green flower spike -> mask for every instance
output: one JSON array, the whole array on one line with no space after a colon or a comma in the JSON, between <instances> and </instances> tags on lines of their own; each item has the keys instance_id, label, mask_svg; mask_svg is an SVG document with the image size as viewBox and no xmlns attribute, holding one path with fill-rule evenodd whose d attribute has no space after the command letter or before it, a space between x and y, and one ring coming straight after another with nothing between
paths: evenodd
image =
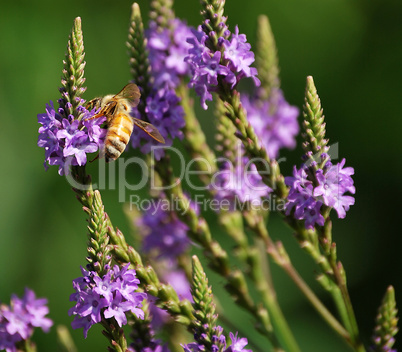
<instances>
[{"instance_id":1,"label":"green flower spike","mask_svg":"<svg viewBox=\"0 0 402 352\"><path fill-rule=\"evenodd\" d=\"M277 50L275 40L271 28L268 17L264 15L260 15L258 18L258 22L256 46L256 67L258 70L258 78L260 79L261 83L260 89L258 89L259 99L263 101L268 100L271 96L272 91L280 87L279 72Z\"/></svg>"},{"instance_id":2,"label":"green flower spike","mask_svg":"<svg viewBox=\"0 0 402 352\"><path fill-rule=\"evenodd\" d=\"M171 22L175 17L173 9L173 0L152 0L150 3L150 10L149 14L150 20L154 21L157 25L158 30L161 30L165 28L169 28Z\"/></svg>"},{"instance_id":3,"label":"green flower spike","mask_svg":"<svg viewBox=\"0 0 402 352\"><path fill-rule=\"evenodd\" d=\"M204 345L206 351L210 351L214 350L221 352L224 346L219 343L219 336L223 333L216 325L218 315L215 312L215 304L213 300L212 288L208 284L208 280L200 262L197 256L192 256L192 263L193 277L191 290L194 302L193 305L193 313L195 318L192 323L193 324L192 329L195 335L199 339L198 343ZM217 350L211 348L214 346L220 348Z\"/></svg>"},{"instance_id":4,"label":"green flower spike","mask_svg":"<svg viewBox=\"0 0 402 352\"><path fill-rule=\"evenodd\" d=\"M374 352L393 352L392 348L395 342L394 336L396 335L399 329L397 325L398 321L397 315L398 311L396 307L395 294L393 286L389 286L382 301L380 308L379 306L378 314L376 318L376 325L374 329L374 333L372 339L374 347L372 350Z\"/></svg>"},{"instance_id":5,"label":"green flower spike","mask_svg":"<svg viewBox=\"0 0 402 352\"><path fill-rule=\"evenodd\" d=\"M88 255L87 259L93 270L97 272L101 277L106 274L105 266L107 265L110 267L112 257L111 252L112 248L109 244L109 236L107 235L108 217L104 211L104 207L98 190L94 190L94 197L91 209L84 207L84 210L90 215L88 228L89 230Z\"/></svg>"},{"instance_id":6,"label":"green flower spike","mask_svg":"<svg viewBox=\"0 0 402 352\"><path fill-rule=\"evenodd\" d=\"M307 80L305 96L305 103L303 109L303 116L304 116L302 136L304 140L303 147L306 153L308 159L312 162L311 166L313 167L314 171L318 168L322 168L329 159L321 160L320 157L322 153L327 153L329 149L327 146L328 141L325 137L326 132L323 111L319 97L312 76L308 76ZM315 166L317 162L318 166Z\"/></svg>"},{"instance_id":7,"label":"green flower spike","mask_svg":"<svg viewBox=\"0 0 402 352\"><path fill-rule=\"evenodd\" d=\"M201 11L201 15L206 19L209 20L208 24L205 24L205 29L207 33L208 37L206 44L207 46L218 47L218 38L222 37L227 38L224 33L225 31L225 26L222 24L226 23L227 18L224 15L223 17L224 11L225 0L201 0L201 4L204 10Z\"/></svg>"},{"instance_id":8,"label":"green flower spike","mask_svg":"<svg viewBox=\"0 0 402 352\"><path fill-rule=\"evenodd\" d=\"M70 35L67 47L67 52L65 58L63 61L63 75L61 81L62 87L58 89L62 95L62 101L61 106L65 111L67 115L72 115L76 118L80 117L77 111L77 107L82 104L81 99L82 94L84 93L87 88L82 86L85 82L84 73L85 64L84 57L85 57L83 41L83 36L81 26L81 18L77 17L74 22L74 26Z\"/></svg>"},{"instance_id":9,"label":"green flower spike","mask_svg":"<svg viewBox=\"0 0 402 352\"><path fill-rule=\"evenodd\" d=\"M150 72L151 70L148 58L148 52L146 48L147 44L147 39L145 38L143 21L142 20L139 4L135 3L132 6L132 12L130 21L129 34L127 43L129 58L130 69L133 80L142 90L141 93L141 98L138 109L144 119L145 115L145 102L150 90L151 76Z\"/></svg>"}]
</instances>

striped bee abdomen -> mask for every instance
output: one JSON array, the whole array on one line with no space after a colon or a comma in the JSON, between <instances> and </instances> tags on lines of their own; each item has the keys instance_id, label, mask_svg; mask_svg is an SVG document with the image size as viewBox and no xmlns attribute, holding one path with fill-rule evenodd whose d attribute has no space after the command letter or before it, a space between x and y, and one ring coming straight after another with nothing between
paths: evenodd
<instances>
[{"instance_id":1,"label":"striped bee abdomen","mask_svg":"<svg viewBox=\"0 0 402 352\"><path fill-rule=\"evenodd\" d=\"M108 131L105 140L105 158L106 162L117 159L125 149L130 139L132 133L133 127L133 121L131 117L127 115L123 114L118 114L111 120L108 127Z\"/></svg>"}]
</instances>

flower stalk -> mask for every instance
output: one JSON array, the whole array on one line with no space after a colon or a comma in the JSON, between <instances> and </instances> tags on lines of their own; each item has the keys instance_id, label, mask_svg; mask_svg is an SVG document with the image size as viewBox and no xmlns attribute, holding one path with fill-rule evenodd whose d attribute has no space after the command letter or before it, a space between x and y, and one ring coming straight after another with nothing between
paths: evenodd
<instances>
[{"instance_id":1,"label":"flower stalk","mask_svg":"<svg viewBox=\"0 0 402 352\"><path fill-rule=\"evenodd\" d=\"M384 296L381 304L378 310L378 314L376 318L376 324L374 329L374 333L372 337L372 341L374 346L372 350L374 352L389 352L396 351L392 349L395 342L395 336L399 330L397 324L399 319L397 315L398 311L396 307L394 287L389 286Z\"/></svg>"},{"instance_id":2,"label":"flower stalk","mask_svg":"<svg viewBox=\"0 0 402 352\"><path fill-rule=\"evenodd\" d=\"M343 200L352 203L346 195L343 199L337 198L335 203L330 202L332 194L324 194L323 199L324 205L316 195L322 181L326 182L324 186L328 185L336 186L334 194L337 197L346 190L354 192L353 182L350 178L351 170L343 171L341 167L337 167L334 171L328 153L328 141L325 137L325 125L323 112L317 92L312 77L307 78L303 125L304 129L303 137L305 141L303 145L305 152L304 159L306 163L304 167L292 180L289 197L291 201L297 200L286 211L286 220L296 232L296 236L302 248L306 250L321 268L322 274L317 278L323 287L331 294L343 324L349 335L348 341L356 351L366 351L360 340L357 323L346 284L346 275L341 263L337 258L336 243L332 241L332 223L329 216L331 208L329 204L332 204L343 218L349 205L342 205ZM304 209L304 215L299 215L303 207L298 205L302 200L306 204L306 196L312 205L310 210ZM295 192L298 187L299 181L304 194ZM339 179L345 183L345 190L341 188ZM337 176L332 179L324 179L326 174L330 177ZM312 213L315 218L307 219ZM332 185L330 181L335 181ZM288 210L292 208L292 213ZM305 219L305 223L301 220Z\"/></svg>"}]
</instances>

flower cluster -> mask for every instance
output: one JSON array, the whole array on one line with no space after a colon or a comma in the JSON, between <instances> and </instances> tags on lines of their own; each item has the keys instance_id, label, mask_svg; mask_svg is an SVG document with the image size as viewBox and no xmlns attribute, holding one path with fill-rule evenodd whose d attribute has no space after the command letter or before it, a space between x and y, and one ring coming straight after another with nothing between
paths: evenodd
<instances>
[{"instance_id":1,"label":"flower cluster","mask_svg":"<svg viewBox=\"0 0 402 352\"><path fill-rule=\"evenodd\" d=\"M175 19L171 23L169 28L159 29L155 22L151 22L147 34L150 66L153 80L152 89L146 100L145 111L148 121L154 125L165 139L165 146L171 146L174 138L183 139L183 134L181 130L185 126L184 111L180 104L180 100L175 91L180 82L180 78L189 74L189 66L184 60L185 55L187 54L189 45L185 40L192 35L190 28L182 21ZM132 147L139 148L144 153L149 153L152 147L161 146L155 140L139 129L134 129L132 141ZM164 154L163 148L154 148L155 159L159 160Z\"/></svg>"},{"instance_id":2,"label":"flower cluster","mask_svg":"<svg viewBox=\"0 0 402 352\"><path fill-rule=\"evenodd\" d=\"M103 318L107 319L112 318L116 320L120 327L127 323L125 312L130 311L138 317L143 319L145 313L139 308L143 305L141 303L146 297L146 293L134 292L138 289L139 279L137 279L135 270L130 269L128 264L121 269L117 264L111 269L101 278L95 271L88 271L81 267L83 276L73 280L73 286L76 292L70 296L70 301L77 301L76 305L69 310L69 315L75 315L72 325L73 329L84 328L83 332L86 339L88 331L93 324L101 322Z\"/></svg>"},{"instance_id":3,"label":"flower cluster","mask_svg":"<svg viewBox=\"0 0 402 352\"><path fill-rule=\"evenodd\" d=\"M218 326L213 329L219 334L214 335L213 341L213 345L211 349L213 351L236 352L252 352L252 350L244 349L248 342L247 338L238 338L236 333L235 335L230 332L231 345L226 348L226 340L225 335L222 334L223 330L222 327ZM201 352L206 350L204 344L195 342L186 345L182 345L184 352Z\"/></svg>"},{"instance_id":4,"label":"flower cluster","mask_svg":"<svg viewBox=\"0 0 402 352\"><path fill-rule=\"evenodd\" d=\"M305 227L309 229L313 228L316 224L323 226L325 220L321 213L321 208L323 204L336 210L339 218L345 218L346 212L355 201L353 197L344 193L348 192L354 194L355 189L351 175L355 174L352 167L344 168L345 162L345 158L341 162L335 165L328 161L323 169L318 169L315 173L315 181L313 182L308 174L308 170L305 168L298 169L294 166L293 177L286 177L285 182L290 188L286 210L287 216L294 210L294 217L299 220L305 220ZM328 155L322 153L321 158L328 158Z\"/></svg>"},{"instance_id":5,"label":"flower cluster","mask_svg":"<svg viewBox=\"0 0 402 352\"><path fill-rule=\"evenodd\" d=\"M146 99L145 113L149 122L156 127L165 140L165 144L162 145L140 129L134 128L131 140L132 147L136 148L140 148L141 152L145 154L153 150L156 160L159 160L164 154L163 146L171 146L174 138L183 139L183 134L181 130L185 125L183 108L180 104L180 100L173 89L166 87L158 89L154 88ZM141 118L137 109L134 112L135 117Z\"/></svg>"},{"instance_id":6,"label":"flower cluster","mask_svg":"<svg viewBox=\"0 0 402 352\"><path fill-rule=\"evenodd\" d=\"M211 190L216 192L216 199L221 202L225 200L230 204L231 210L235 210L237 204L248 202L254 206L260 206L263 198L268 197L272 189L263 183L262 178L255 166L247 157L243 156L233 163L227 160L223 164L213 178L213 182L210 186Z\"/></svg>"},{"instance_id":7,"label":"flower cluster","mask_svg":"<svg viewBox=\"0 0 402 352\"><path fill-rule=\"evenodd\" d=\"M70 166L79 165L81 166L87 163L87 154L95 152L101 148L103 144L106 131L99 126L107 119L105 117L90 119L95 113L95 109L88 111L81 105L77 109L82 115L82 119L78 120L71 115L66 116L65 110L60 106L56 112L52 100L46 107L46 113L38 114L38 122L42 125L39 130L38 146L45 148L45 170L50 165L58 165L60 175L68 174ZM81 103L85 103L82 99Z\"/></svg>"},{"instance_id":8,"label":"flower cluster","mask_svg":"<svg viewBox=\"0 0 402 352\"><path fill-rule=\"evenodd\" d=\"M158 28L156 22L151 21L147 32L149 57L156 86L167 86L171 88L176 88L180 83L180 78L187 76L191 73L189 64L184 60L191 46L186 40L193 37L192 29L184 22L178 19L174 19L169 22L168 28Z\"/></svg>"},{"instance_id":9,"label":"flower cluster","mask_svg":"<svg viewBox=\"0 0 402 352\"><path fill-rule=\"evenodd\" d=\"M266 101L260 101L256 98L252 98L245 94L241 94L241 102L247 113L247 118L263 146L266 150L270 158L274 159L278 157L280 148L294 148L296 145L296 137L299 132L299 126L297 120L299 113L298 108L289 104L284 98L282 90L278 89L273 92L270 99Z\"/></svg>"},{"instance_id":10,"label":"flower cluster","mask_svg":"<svg viewBox=\"0 0 402 352\"><path fill-rule=\"evenodd\" d=\"M20 299L15 295L12 296L10 306L4 305L0 305L0 350L5 350L8 352L16 352L17 350L16 344L21 341L30 338L33 333L35 327L40 327L43 331L48 332L53 323L50 319L45 317L48 313L47 300L43 298L36 299L35 293L33 291L26 288L24 296Z\"/></svg>"},{"instance_id":11,"label":"flower cluster","mask_svg":"<svg viewBox=\"0 0 402 352\"><path fill-rule=\"evenodd\" d=\"M257 77L257 69L249 66L255 61L254 54L251 50L251 45L248 43L244 34L240 34L237 25L233 34L226 28L224 37L218 38L218 51L211 51L207 46L208 35L203 31L201 26L197 31L193 30L194 37L187 39L191 46L186 61L190 64L192 71L192 78L188 86L193 87L201 99L201 104L204 109L207 110L206 100L212 101L212 96L211 92L217 91L220 80L232 89L236 86L239 81L244 77L251 77L257 86L261 83Z\"/></svg>"}]
</instances>

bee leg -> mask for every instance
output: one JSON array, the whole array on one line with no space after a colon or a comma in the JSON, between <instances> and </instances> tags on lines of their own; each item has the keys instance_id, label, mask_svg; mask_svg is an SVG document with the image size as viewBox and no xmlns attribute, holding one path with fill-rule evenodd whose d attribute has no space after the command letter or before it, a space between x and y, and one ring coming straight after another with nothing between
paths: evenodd
<instances>
[{"instance_id":1,"label":"bee leg","mask_svg":"<svg viewBox=\"0 0 402 352\"><path fill-rule=\"evenodd\" d=\"M100 158L98 157L100 156L99 153L91 160L90 161L91 163Z\"/></svg>"},{"instance_id":2,"label":"bee leg","mask_svg":"<svg viewBox=\"0 0 402 352\"><path fill-rule=\"evenodd\" d=\"M97 114L89 118L85 119L85 121L87 121L97 118L104 116L103 114Z\"/></svg>"}]
</instances>

